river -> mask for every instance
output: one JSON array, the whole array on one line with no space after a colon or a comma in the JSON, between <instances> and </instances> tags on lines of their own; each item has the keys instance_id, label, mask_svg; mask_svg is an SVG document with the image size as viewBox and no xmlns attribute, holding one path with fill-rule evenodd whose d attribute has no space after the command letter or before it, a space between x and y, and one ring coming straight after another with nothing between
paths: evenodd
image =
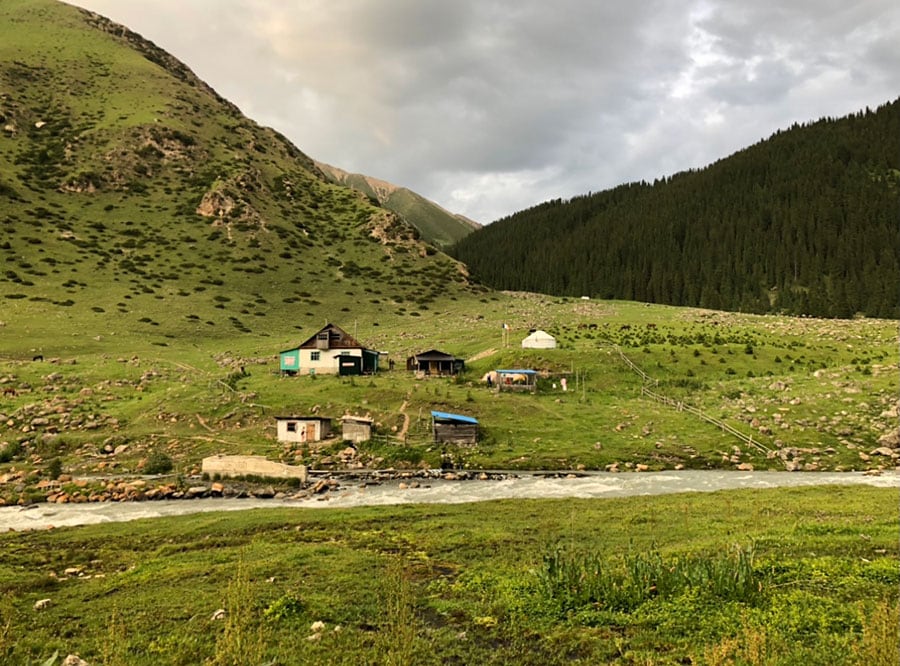
<instances>
[{"instance_id":1,"label":"river","mask_svg":"<svg viewBox=\"0 0 900 666\"><path fill-rule=\"evenodd\" d=\"M900 473L893 471L875 475L852 472L839 473L807 472L666 471L635 473L581 473L571 476L520 473L501 480L479 480L449 481L438 479L424 480L386 481L376 485L344 480L339 489L305 499L206 498L202 499L68 504L37 504L26 507L0 507L0 530L32 530L181 515L202 512L288 507L305 508L338 508L415 503L459 503L518 498L604 498L742 489L834 485L863 485L887 488L900 488Z\"/></svg>"}]
</instances>

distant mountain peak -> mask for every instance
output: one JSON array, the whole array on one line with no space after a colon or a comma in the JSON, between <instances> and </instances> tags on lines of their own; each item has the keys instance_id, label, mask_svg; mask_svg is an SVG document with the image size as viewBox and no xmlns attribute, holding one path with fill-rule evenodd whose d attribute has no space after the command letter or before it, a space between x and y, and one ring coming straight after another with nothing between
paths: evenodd
<instances>
[{"instance_id":1,"label":"distant mountain peak","mask_svg":"<svg viewBox=\"0 0 900 666\"><path fill-rule=\"evenodd\" d=\"M461 215L450 212L438 204L409 189L372 176L348 172L338 167L314 160L315 165L329 180L352 188L364 194L381 206L402 216L422 234L422 238L428 242L443 248L452 245L473 231L483 228L481 224Z\"/></svg>"}]
</instances>

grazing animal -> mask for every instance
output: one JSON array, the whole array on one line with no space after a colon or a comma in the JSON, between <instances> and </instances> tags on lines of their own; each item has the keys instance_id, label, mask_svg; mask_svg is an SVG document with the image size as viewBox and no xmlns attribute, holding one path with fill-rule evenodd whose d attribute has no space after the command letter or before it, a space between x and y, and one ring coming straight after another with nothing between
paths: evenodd
<instances>
[{"instance_id":1,"label":"grazing animal","mask_svg":"<svg viewBox=\"0 0 900 666\"><path fill-rule=\"evenodd\" d=\"M43 355L37 355L33 357L32 361L35 362L39 361L43 361L44 359Z\"/></svg>"},{"instance_id":2,"label":"grazing animal","mask_svg":"<svg viewBox=\"0 0 900 666\"><path fill-rule=\"evenodd\" d=\"M17 393L15 389L11 387L7 387L2 390L3 395L6 396L16 397Z\"/></svg>"}]
</instances>

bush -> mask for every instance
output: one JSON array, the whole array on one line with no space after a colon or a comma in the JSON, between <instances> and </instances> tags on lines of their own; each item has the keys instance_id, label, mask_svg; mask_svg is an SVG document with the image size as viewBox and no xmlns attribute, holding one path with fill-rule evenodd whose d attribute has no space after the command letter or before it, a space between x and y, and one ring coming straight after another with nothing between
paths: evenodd
<instances>
[{"instance_id":1,"label":"bush","mask_svg":"<svg viewBox=\"0 0 900 666\"><path fill-rule=\"evenodd\" d=\"M50 460L50 461L46 469L46 473L49 479L58 479L62 472L62 464L59 458L54 458Z\"/></svg>"},{"instance_id":2,"label":"bush","mask_svg":"<svg viewBox=\"0 0 900 666\"><path fill-rule=\"evenodd\" d=\"M160 451L152 451L148 457L143 471L148 474L163 474L172 471L174 464L171 458L166 454Z\"/></svg>"},{"instance_id":3,"label":"bush","mask_svg":"<svg viewBox=\"0 0 900 666\"><path fill-rule=\"evenodd\" d=\"M15 442L10 442L0 445L0 464L10 462L22 452L21 443L13 441Z\"/></svg>"}]
</instances>

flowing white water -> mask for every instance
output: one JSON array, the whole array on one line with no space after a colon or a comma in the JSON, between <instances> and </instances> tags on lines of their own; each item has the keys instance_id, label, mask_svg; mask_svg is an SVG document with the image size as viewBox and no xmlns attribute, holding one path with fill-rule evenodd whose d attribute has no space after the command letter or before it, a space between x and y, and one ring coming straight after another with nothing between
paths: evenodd
<instances>
[{"instance_id":1,"label":"flowing white water","mask_svg":"<svg viewBox=\"0 0 900 666\"><path fill-rule=\"evenodd\" d=\"M865 485L879 487L900 488L900 473L893 471L874 476L857 473L819 473L702 471L673 471L650 473L590 473L572 478L525 474L501 480L468 480L462 481L418 480L419 487L401 487L401 483L410 486L415 480L383 482L379 485L367 485L361 482L344 482L338 490L301 500L210 498L206 499L68 504L39 504L26 507L0 507L0 530L26 530L125 521L144 518L173 516L201 512L291 507L302 508L330 508L417 503L462 503L501 499L530 498L602 498L742 489L834 485Z\"/></svg>"}]
</instances>

